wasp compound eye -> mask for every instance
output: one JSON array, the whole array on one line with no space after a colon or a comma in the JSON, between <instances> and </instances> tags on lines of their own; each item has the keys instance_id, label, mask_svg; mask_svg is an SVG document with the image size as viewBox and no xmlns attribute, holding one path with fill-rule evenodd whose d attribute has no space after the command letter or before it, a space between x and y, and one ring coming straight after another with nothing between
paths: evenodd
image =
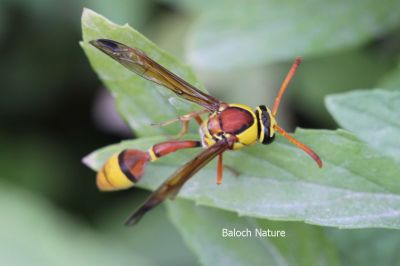
<instances>
[{"instance_id":1,"label":"wasp compound eye","mask_svg":"<svg viewBox=\"0 0 400 266\"><path fill-rule=\"evenodd\" d=\"M268 112L268 110L264 105L260 105L255 111L258 122L258 138L261 143L265 145L272 143L275 138L275 133L274 135L273 133L271 137L271 117L270 112Z\"/></svg>"}]
</instances>

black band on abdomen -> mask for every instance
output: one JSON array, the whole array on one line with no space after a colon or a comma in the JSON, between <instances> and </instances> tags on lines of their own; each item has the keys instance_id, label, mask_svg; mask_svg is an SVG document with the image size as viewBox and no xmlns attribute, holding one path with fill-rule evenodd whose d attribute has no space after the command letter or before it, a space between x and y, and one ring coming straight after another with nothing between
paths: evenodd
<instances>
[{"instance_id":1,"label":"black band on abdomen","mask_svg":"<svg viewBox=\"0 0 400 266\"><path fill-rule=\"evenodd\" d=\"M135 177L132 173L130 169L125 163L124 157L127 150L123 150L118 156L118 160L119 166L121 170L128 179L134 183L138 182L138 178Z\"/></svg>"}]
</instances>

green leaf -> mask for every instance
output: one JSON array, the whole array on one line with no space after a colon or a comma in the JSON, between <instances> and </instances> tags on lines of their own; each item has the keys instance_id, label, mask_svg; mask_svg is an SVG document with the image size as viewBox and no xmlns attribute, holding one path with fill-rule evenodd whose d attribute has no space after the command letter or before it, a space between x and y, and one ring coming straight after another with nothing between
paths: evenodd
<instances>
[{"instance_id":1,"label":"green leaf","mask_svg":"<svg viewBox=\"0 0 400 266\"><path fill-rule=\"evenodd\" d=\"M341 94L326 96L326 105L328 109L340 126L353 132L365 141L382 152L400 160L400 105L400 91L388 91L378 89L374 90L359 90Z\"/></svg>"},{"instance_id":2,"label":"green leaf","mask_svg":"<svg viewBox=\"0 0 400 266\"><path fill-rule=\"evenodd\" d=\"M383 156L346 131L310 130L298 130L294 136L314 149L321 157L325 166L320 170L311 159L301 150L287 142L283 137L277 136L277 140L270 146L255 145L239 151L228 152L224 153L224 163L240 172L240 176L235 176L229 171L224 171L224 182L220 187L215 184L216 169L214 164L203 169L185 185L178 196L193 200L200 204L219 208L236 212L241 215L280 220L298 220L314 224L347 228L379 227L400 228L400 183L398 177L400 166L390 157ZM182 151L162 158L149 166L138 186L154 190L179 166L195 155L195 151ZM101 149L87 156L84 161L89 166L96 170L114 153L126 148L147 149L155 143L165 140L161 137L153 137L124 142ZM189 135L188 138L199 138L194 135Z\"/></svg>"},{"instance_id":3,"label":"green leaf","mask_svg":"<svg viewBox=\"0 0 400 266\"><path fill-rule=\"evenodd\" d=\"M334 249L325 238L321 229L313 226L297 223L286 223L239 217L235 214L210 208L196 206L188 201L179 200L167 205L171 219L187 243L197 254L202 265L267 265L313 265L339 265ZM250 230L248 237L223 237L222 229L233 230ZM269 231L270 236L277 231L284 232L285 237L262 237L256 236L255 229Z\"/></svg>"},{"instance_id":4,"label":"green leaf","mask_svg":"<svg viewBox=\"0 0 400 266\"><path fill-rule=\"evenodd\" d=\"M61 212L46 200L2 182L0 186L0 211L2 215L0 222L0 264L5 265L127 265L152 265L138 253L123 244L117 239L99 234L74 220L66 214Z\"/></svg>"},{"instance_id":5,"label":"green leaf","mask_svg":"<svg viewBox=\"0 0 400 266\"><path fill-rule=\"evenodd\" d=\"M176 134L179 130L179 125L175 124L167 127L152 127L150 123L165 121L200 108L194 105L177 98L173 94L168 92L165 88L161 88L131 72L89 44L88 41L100 38L105 38L112 39L133 47L139 48L147 53L153 59L197 87L204 90L203 86L197 82L193 73L188 66L181 63L163 51L150 41L138 32L127 25L120 26L113 23L89 9L85 9L82 16L82 21L83 41L81 45L89 59L90 63L101 79L116 99L117 107L121 115L132 129L139 135L147 136L151 135L168 134ZM196 131L193 127L191 131Z\"/></svg>"},{"instance_id":6,"label":"green leaf","mask_svg":"<svg viewBox=\"0 0 400 266\"><path fill-rule=\"evenodd\" d=\"M299 1L273 1L255 0L250 5L247 1L242 0L229 3L229 9L226 1L218 1L201 14L188 37L188 49L187 53L191 63L197 67L207 69L222 69L253 66L285 60L291 60L298 55L310 57L359 46L397 27L400 22L399 1L393 0L376 1L372 0L356 1L321 1L317 0Z\"/></svg>"}]
</instances>

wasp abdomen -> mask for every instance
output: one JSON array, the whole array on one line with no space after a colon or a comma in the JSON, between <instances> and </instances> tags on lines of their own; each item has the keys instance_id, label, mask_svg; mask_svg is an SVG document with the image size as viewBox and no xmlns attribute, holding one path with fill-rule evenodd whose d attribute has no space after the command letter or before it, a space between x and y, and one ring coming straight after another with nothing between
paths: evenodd
<instances>
[{"instance_id":1,"label":"wasp abdomen","mask_svg":"<svg viewBox=\"0 0 400 266\"><path fill-rule=\"evenodd\" d=\"M98 172L96 180L97 186L100 190L105 191L111 191L125 189L132 187L136 183L138 182L143 175L145 167L149 159L148 153L138 150L133 149L129 149L115 154L108 160L106 162L100 171Z\"/></svg>"},{"instance_id":2,"label":"wasp abdomen","mask_svg":"<svg viewBox=\"0 0 400 266\"><path fill-rule=\"evenodd\" d=\"M198 147L202 146L200 141L184 140L182 141L168 141L157 144L153 146L146 152L134 149L127 149L119 153L114 154L104 165L100 171L98 172L96 182L99 189L103 191L111 191L125 189L132 187L135 183L139 182L144 173L145 167L149 161L155 161L161 157L182 149Z\"/></svg>"}]
</instances>

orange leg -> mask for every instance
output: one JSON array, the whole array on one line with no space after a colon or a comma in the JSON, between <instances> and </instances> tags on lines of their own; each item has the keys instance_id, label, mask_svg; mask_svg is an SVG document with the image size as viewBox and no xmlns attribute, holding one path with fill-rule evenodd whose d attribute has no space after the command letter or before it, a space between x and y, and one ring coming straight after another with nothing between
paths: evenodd
<instances>
[{"instance_id":1,"label":"orange leg","mask_svg":"<svg viewBox=\"0 0 400 266\"><path fill-rule=\"evenodd\" d=\"M223 167L223 156L221 152L218 156L218 160L217 173L217 185L223 184L222 183Z\"/></svg>"},{"instance_id":2,"label":"orange leg","mask_svg":"<svg viewBox=\"0 0 400 266\"><path fill-rule=\"evenodd\" d=\"M180 120L182 124L182 128L180 132L178 134L176 138L179 139L183 137L188 131L189 127L189 122L192 117L194 117L196 122L199 124L197 125L201 125L203 121L198 113L198 112L194 114L192 113L182 116L183 117L186 117L184 118L182 120Z\"/></svg>"},{"instance_id":3,"label":"orange leg","mask_svg":"<svg viewBox=\"0 0 400 266\"><path fill-rule=\"evenodd\" d=\"M197 114L198 115L194 116L195 120L199 126L200 125L204 122L203 121L202 118Z\"/></svg>"},{"instance_id":4,"label":"orange leg","mask_svg":"<svg viewBox=\"0 0 400 266\"><path fill-rule=\"evenodd\" d=\"M200 114L206 113L210 111L205 109L198 111L194 112L181 116L177 118L166 121L165 122L157 123L152 124L152 126L164 126L180 121L182 124L182 128L180 132L178 134L176 138L179 139L181 138L188 132L189 124L190 119L195 118L195 120L200 126L203 121L200 116Z\"/></svg>"}]
</instances>

